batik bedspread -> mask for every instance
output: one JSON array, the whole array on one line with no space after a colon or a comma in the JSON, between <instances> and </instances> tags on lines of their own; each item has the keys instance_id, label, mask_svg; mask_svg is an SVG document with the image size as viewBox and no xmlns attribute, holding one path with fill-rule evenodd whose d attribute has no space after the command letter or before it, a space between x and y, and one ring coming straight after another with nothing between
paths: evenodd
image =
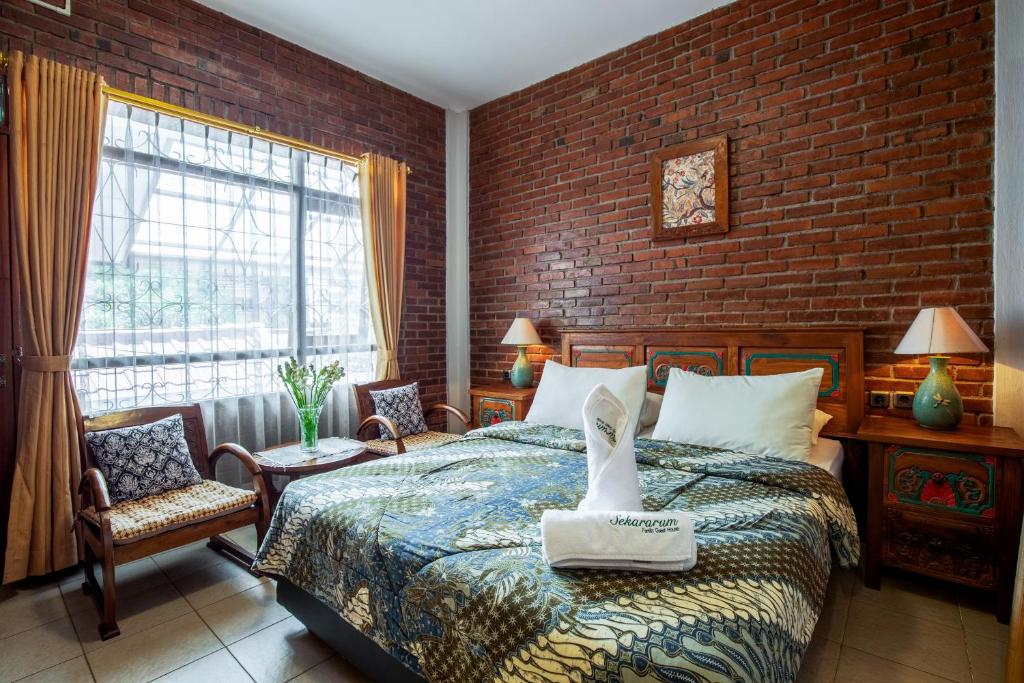
<instances>
[{"instance_id":1,"label":"batik bedspread","mask_svg":"<svg viewBox=\"0 0 1024 683\"><path fill-rule=\"evenodd\" d=\"M826 472L810 465L707 448L638 439L635 447L646 510L687 510L694 517L698 547L698 566L682 574L548 568L542 559L538 522L543 509L575 507L587 487L585 447L580 431L518 423L505 423L472 432L462 441L421 452L374 461L289 484L254 564L261 571L286 578L327 605L408 667L431 681L793 681L824 600L833 554L844 568L857 564L859 544L853 512L839 483Z\"/></svg>"}]
</instances>

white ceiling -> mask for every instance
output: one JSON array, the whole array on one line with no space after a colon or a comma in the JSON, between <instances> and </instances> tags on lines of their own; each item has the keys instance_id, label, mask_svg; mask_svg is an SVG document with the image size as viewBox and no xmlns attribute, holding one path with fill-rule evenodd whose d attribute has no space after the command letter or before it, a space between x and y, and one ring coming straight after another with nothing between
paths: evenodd
<instances>
[{"instance_id":1,"label":"white ceiling","mask_svg":"<svg viewBox=\"0 0 1024 683\"><path fill-rule=\"evenodd\" d=\"M462 111L515 91L718 7L731 0L370 0L199 0L203 4L446 108Z\"/></svg>"}]
</instances>

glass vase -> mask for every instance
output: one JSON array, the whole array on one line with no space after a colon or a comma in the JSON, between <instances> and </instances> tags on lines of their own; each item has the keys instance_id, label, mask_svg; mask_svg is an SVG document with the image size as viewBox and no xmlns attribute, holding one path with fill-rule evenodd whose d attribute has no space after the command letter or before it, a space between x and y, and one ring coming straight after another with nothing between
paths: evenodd
<instances>
[{"instance_id":1,"label":"glass vase","mask_svg":"<svg viewBox=\"0 0 1024 683\"><path fill-rule=\"evenodd\" d=\"M300 423L301 440L300 451L312 453L319 451L319 445L318 424L322 406L308 407L298 408L299 419Z\"/></svg>"}]
</instances>

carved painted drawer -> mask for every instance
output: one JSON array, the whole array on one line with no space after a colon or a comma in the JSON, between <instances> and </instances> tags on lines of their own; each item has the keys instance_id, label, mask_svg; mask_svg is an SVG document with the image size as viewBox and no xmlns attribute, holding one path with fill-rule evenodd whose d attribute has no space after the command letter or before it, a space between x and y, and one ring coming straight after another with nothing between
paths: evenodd
<instances>
[{"instance_id":1,"label":"carved painted drawer","mask_svg":"<svg viewBox=\"0 0 1024 683\"><path fill-rule=\"evenodd\" d=\"M473 387L470 392L471 396L473 425L477 427L484 427L511 420L518 421L523 420L530 407L535 392L535 388L516 388L509 385L490 385L492 386Z\"/></svg>"},{"instance_id":2,"label":"carved painted drawer","mask_svg":"<svg viewBox=\"0 0 1024 683\"><path fill-rule=\"evenodd\" d=\"M486 426L512 420L519 420L523 416L518 416L516 412L516 404L514 400L501 398L478 397L476 406L476 414L479 415L479 422L481 426Z\"/></svg>"},{"instance_id":3,"label":"carved painted drawer","mask_svg":"<svg viewBox=\"0 0 1024 683\"><path fill-rule=\"evenodd\" d=\"M933 516L891 507L885 510L883 556L885 564L987 589L995 587L995 548L996 527L987 524L946 520L937 521Z\"/></svg>"},{"instance_id":4,"label":"carved painted drawer","mask_svg":"<svg viewBox=\"0 0 1024 683\"><path fill-rule=\"evenodd\" d=\"M996 472L998 460L991 456L894 445L888 445L885 452L885 493L887 505L897 505L943 513L953 513L988 521L996 518L998 513Z\"/></svg>"}]
</instances>

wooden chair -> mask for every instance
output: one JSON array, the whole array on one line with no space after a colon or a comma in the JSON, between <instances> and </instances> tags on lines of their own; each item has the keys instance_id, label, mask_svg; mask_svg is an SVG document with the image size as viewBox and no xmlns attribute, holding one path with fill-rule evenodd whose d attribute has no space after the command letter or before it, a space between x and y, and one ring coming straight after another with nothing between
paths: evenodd
<instances>
[{"instance_id":1,"label":"wooden chair","mask_svg":"<svg viewBox=\"0 0 1024 683\"><path fill-rule=\"evenodd\" d=\"M120 634L116 619L115 566L205 538L210 538L209 546L248 566L248 557L243 549L219 534L255 523L260 537L264 533L272 512L258 465L244 448L234 444L222 444L209 455L201 411L197 404L148 408L116 412L79 420L79 431L84 473L80 484L81 510L76 520L76 531L86 579L82 586L84 593L92 595L102 619L98 630L103 641ZM201 484L136 500L111 504L103 474L96 466L93 454L85 438L86 433L147 424L176 414L182 415L185 436L194 465L204 480ZM252 476L253 491L226 486L213 480L217 461L226 454L239 459ZM96 578L93 565L99 560L103 574L102 589Z\"/></svg>"},{"instance_id":2,"label":"wooden chair","mask_svg":"<svg viewBox=\"0 0 1024 683\"><path fill-rule=\"evenodd\" d=\"M401 387L412 383L404 380L384 380L353 386L353 393L356 401L360 423L356 433L357 438L365 441L369 452L383 456L401 454L445 444L460 439L461 435L437 431L428 431L421 434L398 437L398 430L392 421L385 417L375 414L375 405L369 392ZM460 410L447 404L437 403L424 411L424 416L429 422L432 417L448 413L453 415L469 428L471 419ZM393 439L379 439L381 427L397 437Z\"/></svg>"}]
</instances>

